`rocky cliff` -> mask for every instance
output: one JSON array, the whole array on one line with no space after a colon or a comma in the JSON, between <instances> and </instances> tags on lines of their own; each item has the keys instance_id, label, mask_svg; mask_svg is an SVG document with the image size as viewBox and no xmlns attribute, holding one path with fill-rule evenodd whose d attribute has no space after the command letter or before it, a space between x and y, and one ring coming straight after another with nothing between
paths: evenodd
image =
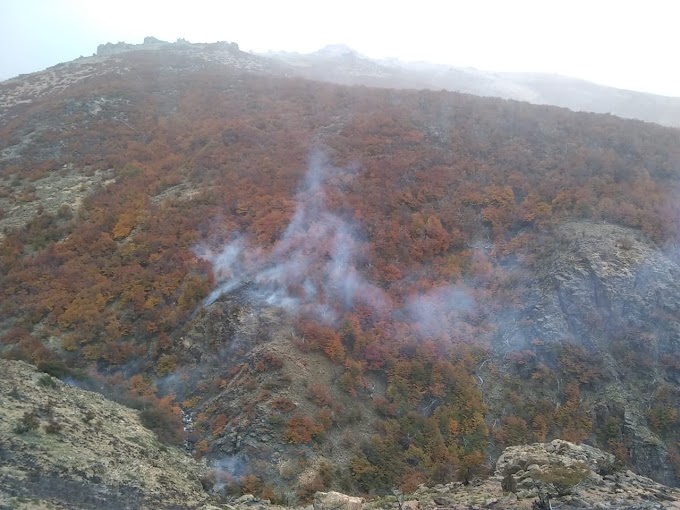
<instances>
[{"instance_id":1,"label":"rocky cliff","mask_svg":"<svg viewBox=\"0 0 680 510\"><path fill-rule=\"evenodd\" d=\"M528 348L538 355L537 360L548 365L555 363L557 352L567 343L587 354L580 366L576 361L571 369L577 371L588 363L593 371L588 375L571 374L582 382L581 399L598 426L615 422L626 445L628 459L638 470L664 483L675 484L677 479L670 465L665 442L673 433L653 417L666 406L674 407L675 390L679 375L673 361L680 346L680 266L674 249L656 246L637 231L606 223L574 222L560 225L541 259L529 288L527 302L522 315L503 328L496 348L501 352L516 352ZM558 378L554 383L554 397L570 380Z\"/></svg>"}]
</instances>

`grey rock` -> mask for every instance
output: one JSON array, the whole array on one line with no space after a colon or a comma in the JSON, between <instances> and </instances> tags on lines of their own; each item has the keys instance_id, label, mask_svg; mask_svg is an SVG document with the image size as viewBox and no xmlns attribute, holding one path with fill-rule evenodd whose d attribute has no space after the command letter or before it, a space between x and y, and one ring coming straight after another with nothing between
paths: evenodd
<instances>
[{"instance_id":1,"label":"grey rock","mask_svg":"<svg viewBox=\"0 0 680 510\"><path fill-rule=\"evenodd\" d=\"M642 349L640 339L645 338L643 358L660 360L666 357L673 358L680 349L680 322L674 319L680 309L680 262L677 255L658 246L635 230L605 223L569 222L558 227L531 283L529 297L517 324L506 328L499 334L498 350L523 350L531 339L540 338L549 346L560 346L567 342L580 346L599 363L600 376L583 391L584 408L601 423L609 417L617 418L630 445L629 450L630 463L639 471L666 485L673 485L679 482L671 468L665 443L648 427L646 406L661 380L679 384L676 373L661 363L656 363L643 374L636 374L622 354ZM601 468L592 467L594 472L603 472Z\"/></svg>"},{"instance_id":2,"label":"grey rock","mask_svg":"<svg viewBox=\"0 0 680 510\"><path fill-rule=\"evenodd\" d=\"M314 510L362 510L363 498L350 496L336 492L317 492L314 497Z\"/></svg>"}]
</instances>

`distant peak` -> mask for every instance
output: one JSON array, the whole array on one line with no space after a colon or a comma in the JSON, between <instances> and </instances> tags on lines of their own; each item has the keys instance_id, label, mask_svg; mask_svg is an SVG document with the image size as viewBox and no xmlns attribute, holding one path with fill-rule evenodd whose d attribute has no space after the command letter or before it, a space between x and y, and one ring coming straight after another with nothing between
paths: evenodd
<instances>
[{"instance_id":1,"label":"distant peak","mask_svg":"<svg viewBox=\"0 0 680 510\"><path fill-rule=\"evenodd\" d=\"M346 45L342 44L330 44L332 45L327 45L314 53L317 55L331 57L338 57L351 55L352 56L358 56L358 53L354 50Z\"/></svg>"},{"instance_id":2,"label":"distant peak","mask_svg":"<svg viewBox=\"0 0 680 510\"><path fill-rule=\"evenodd\" d=\"M144 38L143 44L166 44L167 42L168 41L164 41L152 36L148 36Z\"/></svg>"}]
</instances>

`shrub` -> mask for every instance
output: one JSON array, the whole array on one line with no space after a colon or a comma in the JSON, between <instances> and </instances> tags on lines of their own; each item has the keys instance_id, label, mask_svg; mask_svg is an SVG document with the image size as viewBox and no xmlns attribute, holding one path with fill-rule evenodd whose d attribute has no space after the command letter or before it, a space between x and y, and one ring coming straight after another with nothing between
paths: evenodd
<instances>
[{"instance_id":1,"label":"shrub","mask_svg":"<svg viewBox=\"0 0 680 510\"><path fill-rule=\"evenodd\" d=\"M218 415L215 420L212 426L212 436L220 436L223 432L223 431L229 420L228 416L222 413L222 414Z\"/></svg>"},{"instance_id":2,"label":"shrub","mask_svg":"<svg viewBox=\"0 0 680 510\"><path fill-rule=\"evenodd\" d=\"M312 400L320 407L327 406L331 406L333 403L333 398L327 388L321 384L316 383L309 387L309 395Z\"/></svg>"},{"instance_id":3,"label":"shrub","mask_svg":"<svg viewBox=\"0 0 680 510\"><path fill-rule=\"evenodd\" d=\"M245 494L254 494L259 493L262 487L262 482L260 478L254 475L250 474L243 477L242 482L242 492Z\"/></svg>"},{"instance_id":4,"label":"shrub","mask_svg":"<svg viewBox=\"0 0 680 510\"><path fill-rule=\"evenodd\" d=\"M37 367L40 371L45 373L56 378L61 379L65 377L75 377L77 374L72 370L64 363L61 361L54 360L50 361L45 361L38 363Z\"/></svg>"},{"instance_id":5,"label":"shrub","mask_svg":"<svg viewBox=\"0 0 680 510\"><path fill-rule=\"evenodd\" d=\"M633 248L634 244L633 239L629 237L626 236L619 239L619 245L621 249L625 250L629 250Z\"/></svg>"},{"instance_id":6,"label":"shrub","mask_svg":"<svg viewBox=\"0 0 680 510\"><path fill-rule=\"evenodd\" d=\"M210 471L202 476L201 475L200 482L204 491L209 492L212 490L216 483L216 477L214 472Z\"/></svg>"},{"instance_id":7,"label":"shrub","mask_svg":"<svg viewBox=\"0 0 680 510\"><path fill-rule=\"evenodd\" d=\"M148 429L154 432L159 440L164 443L176 446L182 445L184 439L184 435L181 424L181 420L175 416L169 411L155 407L149 407L144 409L140 413L140 419L143 425Z\"/></svg>"},{"instance_id":8,"label":"shrub","mask_svg":"<svg viewBox=\"0 0 680 510\"><path fill-rule=\"evenodd\" d=\"M73 218L73 211L71 207L67 204L62 204L58 210L57 213L57 217L62 220L68 220Z\"/></svg>"},{"instance_id":9,"label":"shrub","mask_svg":"<svg viewBox=\"0 0 680 510\"><path fill-rule=\"evenodd\" d=\"M36 413L32 411L25 411L19 423L14 430L17 434L23 434L38 428L40 424L38 417Z\"/></svg>"},{"instance_id":10,"label":"shrub","mask_svg":"<svg viewBox=\"0 0 680 510\"><path fill-rule=\"evenodd\" d=\"M95 414L92 410L88 410L84 415L82 419L84 420L82 421L88 424L94 419L96 415Z\"/></svg>"},{"instance_id":11,"label":"shrub","mask_svg":"<svg viewBox=\"0 0 680 510\"><path fill-rule=\"evenodd\" d=\"M570 466L555 466L544 472L531 475L534 479L540 481L553 487L558 496L564 496L572 493L576 486L585 480L588 476L590 471L585 464L577 464Z\"/></svg>"},{"instance_id":12,"label":"shrub","mask_svg":"<svg viewBox=\"0 0 680 510\"><path fill-rule=\"evenodd\" d=\"M43 387L56 388L57 386L56 382L54 380L51 376L46 374L46 375L41 376L39 380L38 381L38 385Z\"/></svg>"},{"instance_id":13,"label":"shrub","mask_svg":"<svg viewBox=\"0 0 680 510\"><path fill-rule=\"evenodd\" d=\"M163 354L159 359L156 366L155 372L159 377L163 377L169 374L175 370L177 366L178 361L176 356L167 354Z\"/></svg>"},{"instance_id":14,"label":"shrub","mask_svg":"<svg viewBox=\"0 0 680 510\"><path fill-rule=\"evenodd\" d=\"M310 478L306 479L300 483L297 494L298 498L302 501L311 501L311 500L316 492L322 491L326 490L323 481L318 473L316 475Z\"/></svg>"},{"instance_id":15,"label":"shrub","mask_svg":"<svg viewBox=\"0 0 680 510\"><path fill-rule=\"evenodd\" d=\"M63 426L57 421L53 418L47 423L44 427L45 432L49 434L55 434L60 432L63 428Z\"/></svg>"},{"instance_id":16,"label":"shrub","mask_svg":"<svg viewBox=\"0 0 680 510\"><path fill-rule=\"evenodd\" d=\"M294 402L287 398L282 396L278 396L272 401L271 406L274 409L284 413L287 413L295 409L296 406Z\"/></svg>"},{"instance_id":17,"label":"shrub","mask_svg":"<svg viewBox=\"0 0 680 510\"><path fill-rule=\"evenodd\" d=\"M267 366L273 369L280 369L283 365L283 361L276 353L270 352L265 352L264 355L265 362Z\"/></svg>"},{"instance_id":18,"label":"shrub","mask_svg":"<svg viewBox=\"0 0 680 510\"><path fill-rule=\"evenodd\" d=\"M291 443L300 444L311 442L313 438L319 435L323 430L323 426L314 422L310 417L299 414L292 417L288 422L284 434L284 438Z\"/></svg>"}]
</instances>

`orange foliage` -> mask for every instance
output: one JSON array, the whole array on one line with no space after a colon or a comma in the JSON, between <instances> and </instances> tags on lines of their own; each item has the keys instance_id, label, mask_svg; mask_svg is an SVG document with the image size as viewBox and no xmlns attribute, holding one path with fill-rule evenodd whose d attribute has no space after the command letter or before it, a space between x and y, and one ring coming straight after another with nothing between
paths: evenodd
<instances>
[{"instance_id":1,"label":"orange foliage","mask_svg":"<svg viewBox=\"0 0 680 510\"><path fill-rule=\"evenodd\" d=\"M228 422L228 417L224 414L219 414L214 421L212 427L212 434L216 437L221 436L224 428Z\"/></svg>"},{"instance_id":2,"label":"orange foliage","mask_svg":"<svg viewBox=\"0 0 680 510\"><path fill-rule=\"evenodd\" d=\"M304 444L309 443L324 430L323 426L305 415L297 414L288 420L284 434L284 438L291 443L300 444Z\"/></svg>"}]
</instances>

